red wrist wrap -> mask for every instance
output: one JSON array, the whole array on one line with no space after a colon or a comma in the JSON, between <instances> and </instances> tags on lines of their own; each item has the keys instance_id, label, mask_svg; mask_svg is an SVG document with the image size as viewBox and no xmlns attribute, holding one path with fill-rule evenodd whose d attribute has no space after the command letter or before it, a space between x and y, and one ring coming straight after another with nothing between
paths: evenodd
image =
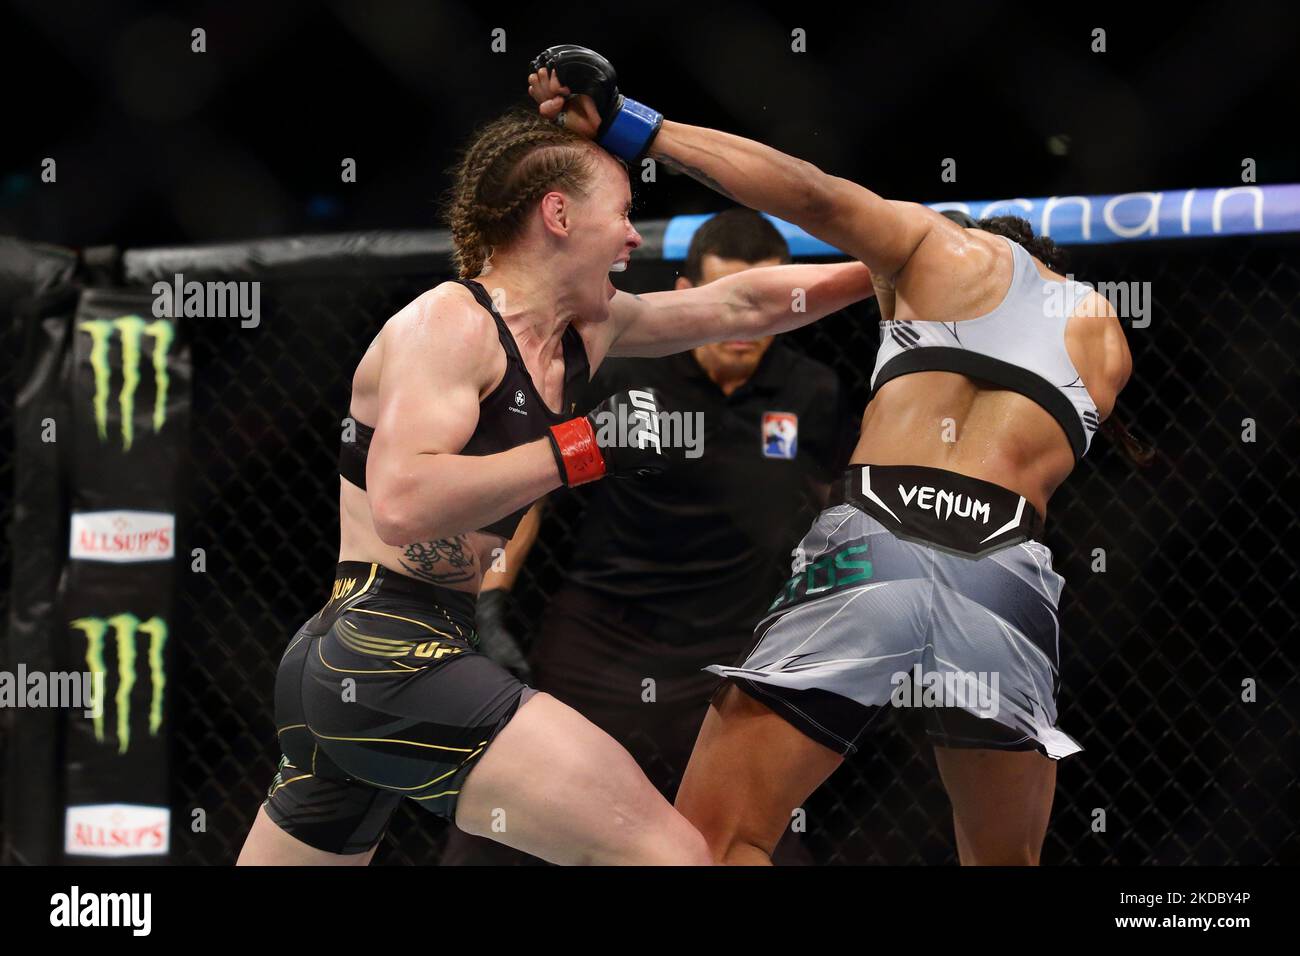
<instances>
[{"instance_id":1,"label":"red wrist wrap","mask_svg":"<svg viewBox=\"0 0 1300 956\"><path fill-rule=\"evenodd\" d=\"M606 473L606 464L595 438L595 434L589 419L584 416L561 423L550 428L553 449L566 484L571 487L602 478Z\"/></svg>"}]
</instances>

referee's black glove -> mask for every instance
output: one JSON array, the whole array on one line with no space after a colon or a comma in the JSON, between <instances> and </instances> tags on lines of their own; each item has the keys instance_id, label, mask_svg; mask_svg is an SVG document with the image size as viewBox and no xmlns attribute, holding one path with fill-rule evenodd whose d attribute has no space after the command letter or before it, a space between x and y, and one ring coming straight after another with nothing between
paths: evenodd
<instances>
[{"instance_id":1,"label":"referee's black glove","mask_svg":"<svg viewBox=\"0 0 1300 956\"><path fill-rule=\"evenodd\" d=\"M531 678L531 669L516 639L504 622L509 592L501 587L479 592L477 604L475 628L479 637L479 651L511 672L521 680L528 682Z\"/></svg>"}]
</instances>

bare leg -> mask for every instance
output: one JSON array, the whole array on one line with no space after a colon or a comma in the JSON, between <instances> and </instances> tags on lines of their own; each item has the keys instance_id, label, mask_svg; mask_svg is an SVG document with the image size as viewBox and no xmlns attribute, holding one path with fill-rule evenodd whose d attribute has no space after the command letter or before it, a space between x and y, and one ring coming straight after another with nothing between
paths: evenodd
<instances>
[{"instance_id":1,"label":"bare leg","mask_svg":"<svg viewBox=\"0 0 1300 956\"><path fill-rule=\"evenodd\" d=\"M518 711L484 753L462 787L455 822L465 832L490 838L556 864L707 864L711 861L703 838L650 783L630 755L614 739L571 708L547 694L537 692Z\"/></svg>"},{"instance_id":2,"label":"bare leg","mask_svg":"<svg viewBox=\"0 0 1300 956\"><path fill-rule=\"evenodd\" d=\"M1036 751L1009 751L936 747L935 752L940 774L952 804L959 859L962 865L1038 865L1049 819L1056 779L1056 762Z\"/></svg>"},{"instance_id":3,"label":"bare leg","mask_svg":"<svg viewBox=\"0 0 1300 956\"><path fill-rule=\"evenodd\" d=\"M770 865L772 851L788 826L792 812L842 763L841 755L806 736L771 710L730 684L723 690L705 717L677 797L676 807L702 833L716 862L735 865Z\"/></svg>"},{"instance_id":4,"label":"bare leg","mask_svg":"<svg viewBox=\"0 0 1300 956\"><path fill-rule=\"evenodd\" d=\"M374 848L364 853L352 854L335 854L312 847L296 839L277 826L268 816L264 807L259 807L255 820L237 861L238 866L261 865L291 865L304 866L327 865L368 865L375 852Z\"/></svg>"}]
</instances>

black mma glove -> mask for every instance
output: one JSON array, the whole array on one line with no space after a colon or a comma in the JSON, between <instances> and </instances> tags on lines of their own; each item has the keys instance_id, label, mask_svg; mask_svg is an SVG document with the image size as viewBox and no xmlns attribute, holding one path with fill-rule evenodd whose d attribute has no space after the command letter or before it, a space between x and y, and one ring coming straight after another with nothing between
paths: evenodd
<instances>
[{"instance_id":1,"label":"black mma glove","mask_svg":"<svg viewBox=\"0 0 1300 956\"><path fill-rule=\"evenodd\" d=\"M551 427L548 434L562 481L572 487L609 475L619 476L659 474L682 456L681 449L667 447L662 432L663 415L655 389L627 389L612 395L586 415Z\"/></svg>"},{"instance_id":2,"label":"black mma glove","mask_svg":"<svg viewBox=\"0 0 1300 956\"><path fill-rule=\"evenodd\" d=\"M662 125L663 115L643 104L625 97L618 91L616 72L610 62L594 50L571 44L548 47L532 61L531 69L535 72L543 68L550 70L571 93L589 95L594 102L601 120L595 141L611 153L630 162L640 158L646 151Z\"/></svg>"}]
</instances>

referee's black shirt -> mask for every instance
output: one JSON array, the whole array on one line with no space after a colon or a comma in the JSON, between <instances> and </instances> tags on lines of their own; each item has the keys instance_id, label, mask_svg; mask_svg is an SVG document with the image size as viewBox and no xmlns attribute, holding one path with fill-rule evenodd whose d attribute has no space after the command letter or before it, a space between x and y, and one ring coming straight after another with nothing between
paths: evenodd
<instances>
[{"instance_id":1,"label":"referee's black shirt","mask_svg":"<svg viewBox=\"0 0 1300 956\"><path fill-rule=\"evenodd\" d=\"M576 540L571 582L629 605L650 616L682 622L681 641L693 641L703 632L715 636L748 633L766 610L789 571L792 553L820 506L822 490L845 466L857 436L859 416L852 415L833 370L774 341L749 380L728 396L712 381L690 351L658 359L613 359L602 365L591 383L591 405L615 391L641 386L657 388L665 411L703 412L703 455L680 463L661 475L642 478L607 478L589 487L587 512ZM763 444L764 423L788 423L794 415L795 442Z\"/></svg>"}]
</instances>

